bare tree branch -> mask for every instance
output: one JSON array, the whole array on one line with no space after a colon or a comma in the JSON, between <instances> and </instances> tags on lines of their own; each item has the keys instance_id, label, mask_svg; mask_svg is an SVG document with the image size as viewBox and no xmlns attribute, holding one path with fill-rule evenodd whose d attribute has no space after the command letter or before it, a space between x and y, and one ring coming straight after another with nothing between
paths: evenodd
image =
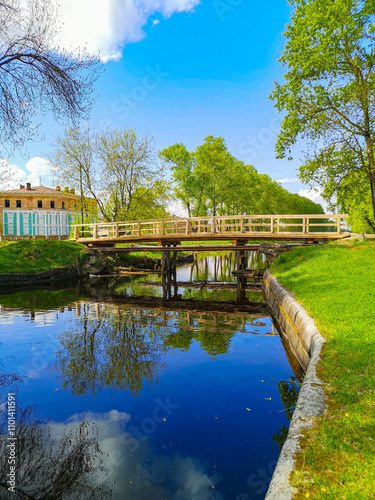
<instances>
[{"instance_id":1,"label":"bare tree branch","mask_svg":"<svg viewBox=\"0 0 375 500\"><path fill-rule=\"evenodd\" d=\"M58 32L57 10L51 0L29 0L26 8L21 8L17 0L7 0L0 3L0 140L3 148L10 152L23 147L26 141L38 138L38 127L34 122L35 116L39 113L45 114L51 110L55 119L63 123L87 118L93 101L92 98L93 84L98 76L99 60L83 52L69 52L60 50L56 45L56 39Z\"/></svg>"}]
</instances>

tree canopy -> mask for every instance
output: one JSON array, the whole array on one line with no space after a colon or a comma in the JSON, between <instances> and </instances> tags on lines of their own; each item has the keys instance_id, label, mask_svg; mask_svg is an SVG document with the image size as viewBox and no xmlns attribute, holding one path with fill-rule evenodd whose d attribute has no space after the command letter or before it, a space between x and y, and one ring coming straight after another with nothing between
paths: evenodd
<instances>
[{"instance_id":1,"label":"tree canopy","mask_svg":"<svg viewBox=\"0 0 375 500\"><path fill-rule=\"evenodd\" d=\"M362 204L369 204L369 210L363 210L362 215L368 227L375 231L375 159L374 155L375 127L374 105L375 101L375 29L374 22L375 6L373 0L292 0L288 2L295 7L291 22L286 28L287 43L280 60L287 68L283 84L276 84L271 98L275 100L278 110L286 112L276 146L277 157L290 157L292 147L300 137L306 141L307 147L304 164L300 168L300 179L323 187L323 196L335 203L333 196L339 208L349 209L355 205L347 201L347 195L354 189ZM358 178L362 186L357 190Z\"/></svg>"},{"instance_id":2,"label":"tree canopy","mask_svg":"<svg viewBox=\"0 0 375 500\"><path fill-rule=\"evenodd\" d=\"M91 197L96 201L101 217L106 221L136 220L141 219L164 217L168 215L167 206L169 199L169 184L164 178L164 171L158 164L153 138L147 134L143 137L139 136L134 128L126 128L122 130L90 131L87 127L68 128L55 142L53 154L51 160L55 167L58 180L67 183L80 190L82 199L86 196Z\"/></svg>"},{"instance_id":3,"label":"tree canopy","mask_svg":"<svg viewBox=\"0 0 375 500\"><path fill-rule=\"evenodd\" d=\"M160 151L160 159L171 169L174 186L175 197L181 201L189 216L259 214L280 214L284 213L297 214L324 213L321 206L304 197L295 194L291 194L268 176L264 174L259 174L252 165L247 165L233 156L228 150L223 138L219 137L208 136L202 145L198 146L195 151L189 152L181 142Z\"/></svg>"}]
</instances>

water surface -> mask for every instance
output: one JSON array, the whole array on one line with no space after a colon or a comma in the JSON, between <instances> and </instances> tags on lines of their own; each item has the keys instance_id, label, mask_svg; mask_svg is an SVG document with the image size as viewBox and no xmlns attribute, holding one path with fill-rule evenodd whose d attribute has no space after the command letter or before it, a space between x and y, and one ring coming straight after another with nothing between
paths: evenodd
<instances>
[{"instance_id":1,"label":"water surface","mask_svg":"<svg viewBox=\"0 0 375 500\"><path fill-rule=\"evenodd\" d=\"M6 405L8 393L14 392L17 404L17 488L35 498L158 500L258 499L264 498L288 425L296 389L290 382L293 374L278 335L269 316L254 312L211 310L205 311L201 303L198 309L184 309L184 305L156 307L151 303L139 305L126 301L139 295L163 297L158 276L129 280L97 282L94 291L82 286L53 291L35 290L0 296L0 385L2 412L2 444L6 446L8 434ZM227 264L218 269L213 257L194 265L179 269L177 279L181 281L211 279L222 281L231 279ZM180 287L177 291L180 302L183 298L215 301L235 301L235 292L230 290L201 290ZM8 470L7 449L2 449L0 498L25 498L22 494L7 494L4 484ZM250 291L248 297L257 302L263 301L259 292Z\"/></svg>"}]
</instances>

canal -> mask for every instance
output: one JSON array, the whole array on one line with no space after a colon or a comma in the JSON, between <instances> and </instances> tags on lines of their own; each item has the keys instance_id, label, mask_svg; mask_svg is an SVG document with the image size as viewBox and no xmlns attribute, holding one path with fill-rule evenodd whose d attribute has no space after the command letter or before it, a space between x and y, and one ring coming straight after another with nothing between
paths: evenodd
<instances>
[{"instance_id":1,"label":"canal","mask_svg":"<svg viewBox=\"0 0 375 500\"><path fill-rule=\"evenodd\" d=\"M233 282L234 255L201 257L192 264L179 267L169 300L165 300L165 288L161 275L140 275L121 277L93 278L87 281L61 285L58 289L34 289L0 295L0 357L1 441L0 498L29 499L200 500L243 500L264 498L287 430L298 391L297 371L292 369L279 336L265 306L259 285L251 283L241 304L236 301L236 289L227 282ZM9 425L9 400L16 403L14 440L9 440L13 427ZM15 466L15 493L8 491L11 451ZM249 267L265 268L264 259L251 253Z\"/></svg>"}]
</instances>

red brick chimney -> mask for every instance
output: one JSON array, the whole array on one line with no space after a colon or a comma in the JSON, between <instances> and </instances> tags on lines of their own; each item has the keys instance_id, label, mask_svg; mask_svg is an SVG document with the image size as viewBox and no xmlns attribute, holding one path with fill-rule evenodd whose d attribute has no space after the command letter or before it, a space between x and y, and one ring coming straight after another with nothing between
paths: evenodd
<instances>
[{"instance_id":1,"label":"red brick chimney","mask_svg":"<svg viewBox=\"0 0 375 500\"><path fill-rule=\"evenodd\" d=\"M31 183L27 183L26 186L26 188L27 190L31 190Z\"/></svg>"}]
</instances>

